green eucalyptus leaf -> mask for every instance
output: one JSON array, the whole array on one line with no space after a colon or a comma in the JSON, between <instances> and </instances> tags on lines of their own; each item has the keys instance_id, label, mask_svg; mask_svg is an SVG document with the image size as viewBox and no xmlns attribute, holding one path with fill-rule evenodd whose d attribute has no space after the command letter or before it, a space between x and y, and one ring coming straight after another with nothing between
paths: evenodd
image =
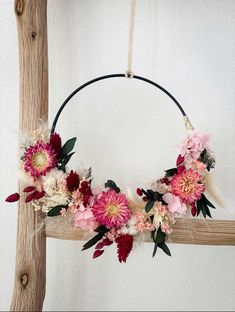
<instances>
[{"instance_id":1,"label":"green eucalyptus leaf","mask_svg":"<svg viewBox=\"0 0 235 312\"><path fill-rule=\"evenodd\" d=\"M108 188L112 189L118 193L120 193L121 190L120 189L116 184L114 181L110 180L108 180L105 184L105 188Z\"/></svg>"},{"instance_id":2,"label":"green eucalyptus leaf","mask_svg":"<svg viewBox=\"0 0 235 312\"><path fill-rule=\"evenodd\" d=\"M93 246L99 241L103 238L104 234L105 233L99 233L91 239L85 244L84 245L82 249L82 251L86 250L92 247Z\"/></svg>"},{"instance_id":3,"label":"green eucalyptus leaf","mask_svg":"<svg viewBox=\"0 0 235 312\"><path fill-rule=\"evenodd\" d=\"M155 256L157 251L158 245L159 244L155 243L154 246L152 257L154 257Z\"/></svg>"},{"instance_id":4,"label":"green eucalyptus leaf","mask_svg":"<svg viewBox=\"0 0 235 312\"><path fill-rule=\"evenodd\" d=\"M156 201L160 199L162 198L160 197L162 197L160 193L156 192L153 192L153 200Z\"/></svg>"},{"instance_id":5,"label":"green eucalyptus leaf","mask_svg":"<svg viewBox=\"0 0 235 312\"><path fill-rule=\"evenodd\" d=\"M71 158L75 153L76 152L73 152L69 154L64 157L62 161L63 165L66 166L68 162L69 162Z\"/></svg>"},{"instance_id":6,"label":"green eucalyptus leaf","mask_svg":"<svg viewBox=\"0 0 235 312\"><path fill-rule=\"evenodd\" d=\"M207 198L204 194L202 194L201 198L204 203L208 206L212 208L216 209L216 208Z\"/></svg>"},{"instance_id":7,"label":"green eucalyptus leaf","mask_svg":"<svg viewBox=\"0 0 235 312\"><path fill-rule=\"evenodd\" d=\"M201 210L202 213L204 218L206 218L207 215L206 210L206 206L203 201L199 200L199 202L198 200Z\"/></svg>"},{"instance_id":8,"label":"green eucalyptus leaf","mask_svg":"<svg viewBox=\"0 0 235 312\"><path fill-rule=\"evenodd\" d=\"M209 216L211 219L212 217L209 209L205 204L205 208L207 216Z\"/></svg>"},{"instance_id":9,"label":"green eucalyptus leaf","mask_svg":"<svg viewBox=\"0 0 235 312\"><path fill-rule=\"evenodd\" d=\"M104 234L110 231L111 230L105 227L107 226L102 225L100 226L99 227L95 229L95 232L99 233Z\"/></svg>"},{"instance_id":10,"label":"green eucalyptus leaf","mask_svg":"<svg viewBox=\"0 0 235 312\"><path fill-rule=\"evenodd\" d=\"M153 200L154 200L154 192L150 189L147 190L147 195L148 199Z\"/></svg>"},{"instance_id":11,"label":"green eucalyptus leaf","mask_svg":"<svg viewBox=\"0 0 235 312\"><path fill-rule=\"evenodd\" d=\"M158 228L157 233L154 239L155 243L159 243L157 244L164 242L166 237L166 234L163 232L162 232L161 228Z\"/></svg>"},{"instance_id":12,"label":"green eucalyptus leaf","mask_svg":"<svg viewBox=\"0 0 235 312\"><path fill-rule=\"evenodd\" d=\"M170 168L172 169L165 170L166 174L165 176L168 177L170 177L174 175L178 172L177 168Z\"/></svg>"},{"instance_id":13,"label":"green eucalyptus leaf","mask_svg":"<svg viewBox=\"0 0 235 312\"><path fill-rule=\"evenodd\" d=\"M62 208L66 208L69 206L65 205L57 205L59 206L52 207L47 214L50 218L51 217L55 216L60 215L60 212Z\"/></svg>"},{"instance_id":14,"label":"green eucalyptus leaf","mask_svg":"<svg viewBox=\"0 0 235 312\"><path fill-rule=\"evenodd\" d=\"M77 138L75 137L70 139L63 145L61 152L62 156L63 159L63 156L68 155L73 149L75 145L75 143Z\"/></svg>"},{"instance_id":15,"label":"green eucalyptus leaf","mask_svg":"<svg viewBox=\"0 0 235 312\"><path fill-rule=\"evenodd\" d=\"M201 204L199 199L196 203L197 209L197 215L198 217L201 211Z\"/></svg>"},{"instance_id":16,"label":"green eucalyptus leaf","mask_svg":"<svg viewBox=\"0 0 235 312\"><path fill-rule=\"evenodd\" d=\"M155 201L154 200L150 200L146 203L145 208L146 213L150 212L150 211L154 205Z\"/></svg>"},{"instance_id":17,"label":"green eucalyptus leaf","mask_svg":"<svg viewBox=\"0 0 235 312\"><path fill-rule=\"evenodd\" d=\"M159 243L158 246L160 248L169 256L171 256L171 253L168 247L165 243L166 242L161 242L163 243Z\"/></svg>"}]
</instances>

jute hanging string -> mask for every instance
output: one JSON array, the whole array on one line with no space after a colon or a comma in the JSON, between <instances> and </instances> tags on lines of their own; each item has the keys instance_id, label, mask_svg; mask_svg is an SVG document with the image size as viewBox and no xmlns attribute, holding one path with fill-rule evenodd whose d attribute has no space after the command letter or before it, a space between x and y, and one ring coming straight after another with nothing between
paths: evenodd
<instances>
[{"instance_id":1,"label":"jute hanging string","mask_svg":"<svg viewBox=\"0 0 235 312\"><path fill-rule=\"evenodd\" d=\"M132 66L133 50L134 32L135 20L136 4L136 0L131 0L130 13L130 24L129 28L128 47L128 61L127 70L126 74L128 78L132 78L133 77Z\"/></svg>"},{"instance_id":2,"label":"jute hanging string","mask_svg":"<svg viewBox=\"0 0 235 312\"><path fill-rule=\"evenodd\" d=\"M167 255L171 255L170 251L166 244L168 238L171 234L178 217L190 213L193 217L201 215L205 218L212 217L210 209L215 209L214 205L208 200L206 190L209 194L209 172L216 163L209 147L209 137L194 130L183 108L172 94L163 87L152 80L133 74L132 69L133 39L134 34L135 10L136 0L131 0L128 54L128 68L126 73L110 74L92 79L77 88L68 96L60 107L54 119L51 130L41 128L36 130L30 139L24 143L24 148L20 160L23 172L28 177L27 184L23 190L23 194L14 193L7 198L8 202L17 201L23 195L26 203L31 202L35 210L40 210L49 218L62 215L65 219L64 225L77 227L86 234L94 233L94 237L83 246L83 250L95 246L93 258L101 256L107 246L116 243L118 251L118 258L120 262L125 262L133 246L134 239L138 239L143 233L150 236L154 244L153 257L158 249L162 249ZM147 186L138 188L136 192L138 197L134 199L127 194L112 180L108 179L103 187L93 185L94 181L91 169L78 171L68 169L68 164L74 153L73 149L76 141L75 137L62 144L62 138L55 131L58 120L63 110L72 98L82 90L95 83L109 78L121 78L142 81L160 90L170 98L177 107L183 116L186 129L190 129L177 155L174 167L163 171L163 175ZM59 225L55 222L55 226Z\"/></svg>"}]
</instances>

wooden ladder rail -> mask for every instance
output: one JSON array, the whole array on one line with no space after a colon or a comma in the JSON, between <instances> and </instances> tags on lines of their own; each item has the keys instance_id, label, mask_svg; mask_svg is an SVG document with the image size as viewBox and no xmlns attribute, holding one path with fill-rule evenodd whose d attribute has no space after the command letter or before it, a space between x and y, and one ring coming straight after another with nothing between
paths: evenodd
<instances>
[{"instance_id":1,"label":"wooden ladder rail","mask_svg":"<svg viewBox=\"0 0 235 312\"><path fill-rule=\"evenodd\" d=\"M46 121L48 113L48 60L47 37L47 0L15 0L14 5L17 22L18 31L19 51L20 87L20 132L32 131L38 128L40 118ZM37 223L41 222L42 218L41 214L34 211L31 205L26 204L21 199L18 209L18 225L17 236L16 259L15 278L13 296L10 311L40 311L42 310L45 293L46 275L46 238L44 230L36 232ZM22 185L19 185L20 190Z\"/></svg>"},{"instance_id":2,"label":"wooden ladder rail","mask_svg":"<svg viewBox=\"0 0 235 312\"><path fill-rule=\"evenodd\" d=\"M20 131L32 131L38 127L40 118L46 121L48 112L48 62L47 39L47 0L15 0L15 11L18 29L20 74ZM15 278L13 296L10 311L41 311L45 295L46 279L46 237L75 240L80 240L84 239L84 232L80 230L72 228L68 229L64 232L60 229L56 230L50 225L53 220L47 218L45 228L40 231L36 231L38 223L42 221L42 216L39 212L35 212L29 204L25 205L23 200L19 202ZM235 245L235 221L206 220L188 219L179 219L174 227L174 231L169 241L173 243L215 245ZM65 222L62 217L58 217L61 223Z\"/></svg>"}]
</instances>

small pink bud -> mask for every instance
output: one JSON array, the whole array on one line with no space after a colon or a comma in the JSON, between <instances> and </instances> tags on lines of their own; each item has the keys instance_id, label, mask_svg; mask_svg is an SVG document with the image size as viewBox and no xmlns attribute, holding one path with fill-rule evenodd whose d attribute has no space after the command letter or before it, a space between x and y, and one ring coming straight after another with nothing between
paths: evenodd
<instances>
[{"instance_id":1,"label":"small pink bud","mask_svg":"<svg viewBox=\"0 0 235 312\"><path fill-rule=\"evenodd\" d=\"M185 158L180 155L182 154L180 154L177 159L176 164L178 167L182 162L183 164L184 159Z\"/></svg>"},{"instance_id":2,"label":"small pink bud","mask_svg":"<svg viewBox=\"0 0 235 312\"><path fill-rule=\"evenodd\" d=\"M33 192L35 189L36 188L32 186L28 186L24 188L23 191L24 192Z\"/></svg>"},{"instance_id":3,"label":"small pink bud","mask_svg":"<svg viewBox=\"0 0 235 312\"><path fill-rule=\"evenodd\" d=\"M15 202L19 200L20 196L18 193L15 193L10 195L6 198L6 200L4 201L9 202Z\"/></svg>"},{"instance_id":4,"label":"small pink bud","mask_svg":"<svg viewBox=\"0 0 235 312\"><path fill-rule=\"evenodd\" d=\"M177 169L178 174L182 173L185 169L185 166L181 165L183 166L179 166Z\"/></svg>"},{"instance_id":5,"label":"small pink bud","mask_svg":"<svg viewBox=\"0 0 235 312\"><path fill-rule=\"evenodd\" d=\"M147 202L149 200L147 196L144 196L143 199L143 201Z\"/></svg>"},{"instance_id":6,"label":"small pink bud","mask_svg":"<svg viewBox=\"0 0 235 312\"><path fill-rule=\"evenodd\" d=\"M142 190L139 188L138 189L137 187L136 192L139 196L142 196L143 194Z\"/></svg>"},{"instance_id":7,"label":"small pink bud","mask_svg":"<svg viewBox=\"0 0 235 312\"><path fill-rule=\"evenodd\" d=\"M101 256L103 254L104 250L95 250L94 254L93 255L93 259L97 258Z\"/></svg>"}]
</instances>

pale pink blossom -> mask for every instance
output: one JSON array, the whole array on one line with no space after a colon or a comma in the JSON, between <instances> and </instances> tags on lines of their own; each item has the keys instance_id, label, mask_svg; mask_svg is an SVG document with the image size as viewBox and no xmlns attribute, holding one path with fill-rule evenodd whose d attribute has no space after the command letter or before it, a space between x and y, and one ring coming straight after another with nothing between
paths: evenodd
<instances>
[{"instance_id":1,"label":"pale pink blossom","mask_svg":"<svg viewBox=\"0 0 235 312\"><path fill-rule=\"evenodd\" d=\"M65 217L67 214L67 210L64 208L62 208L60 212L61 216Z\"/></svg>"},{"instance_id":2,"label":"pale pink blossom","mask_svg":"<svg viewBox=\"0 0 235 312\"><path fill-rule=\"evenodd\" d=\"M207 165L197 160L193 160L192 163L193 169L194 167L197 171L202 172L207 168Z\"/></svg>"},{"instance_id":3,"label":"pale pink blossom","mask_svg":"<svg viewBox=\"0 0 235 312\"><path fill-rule=\"evenodd\" d=\"M172 229L168 223L164 223L164 222L161 224L161 228L162 232L166 233L167 234L171 234L172 233Z\"/></svg>"},{"instance_id":4,"label":"pale pink blossom","mask_svg":"<svg viewBox=\"0 0 235 312\"><path fill-rule=\"evenodd\" d=\"M91 232L95 230L98 226L98 224L96 221L92 212L92 209L89 207L85 207L85 206L81 204L75 215L75 226Z\"/></svg>"},{"instance_id":5,"label":"pale pink blossom","mask_svg":"<svg viewBox=\"0 0 235 312\"><path fill-rule=\"evenodd\" d=\"M167 193L162 196L163 200L168 204L167 206L170 212L173 213L184 214L187 210L187 208L185 204L181 202L179 197L174 195L171 193Z\"/></svg>"},{"instance_id":6,"label":"pale pink blossom","mask_svg":"<svg viewBox=\"0 0 235 312\"><path fill-rule=\"evenodd\" d=\"M182 147L181 148L181 156L185 158L184 159L186 163L191 163L193 159L197 160L200 156L204 149L209 149L209 144L208 146L209 138L211 138L207 135L204 135L195 130L191 130L193 131L190 131L187 138L183 143Z\"/></svg>"}]
</instances>

